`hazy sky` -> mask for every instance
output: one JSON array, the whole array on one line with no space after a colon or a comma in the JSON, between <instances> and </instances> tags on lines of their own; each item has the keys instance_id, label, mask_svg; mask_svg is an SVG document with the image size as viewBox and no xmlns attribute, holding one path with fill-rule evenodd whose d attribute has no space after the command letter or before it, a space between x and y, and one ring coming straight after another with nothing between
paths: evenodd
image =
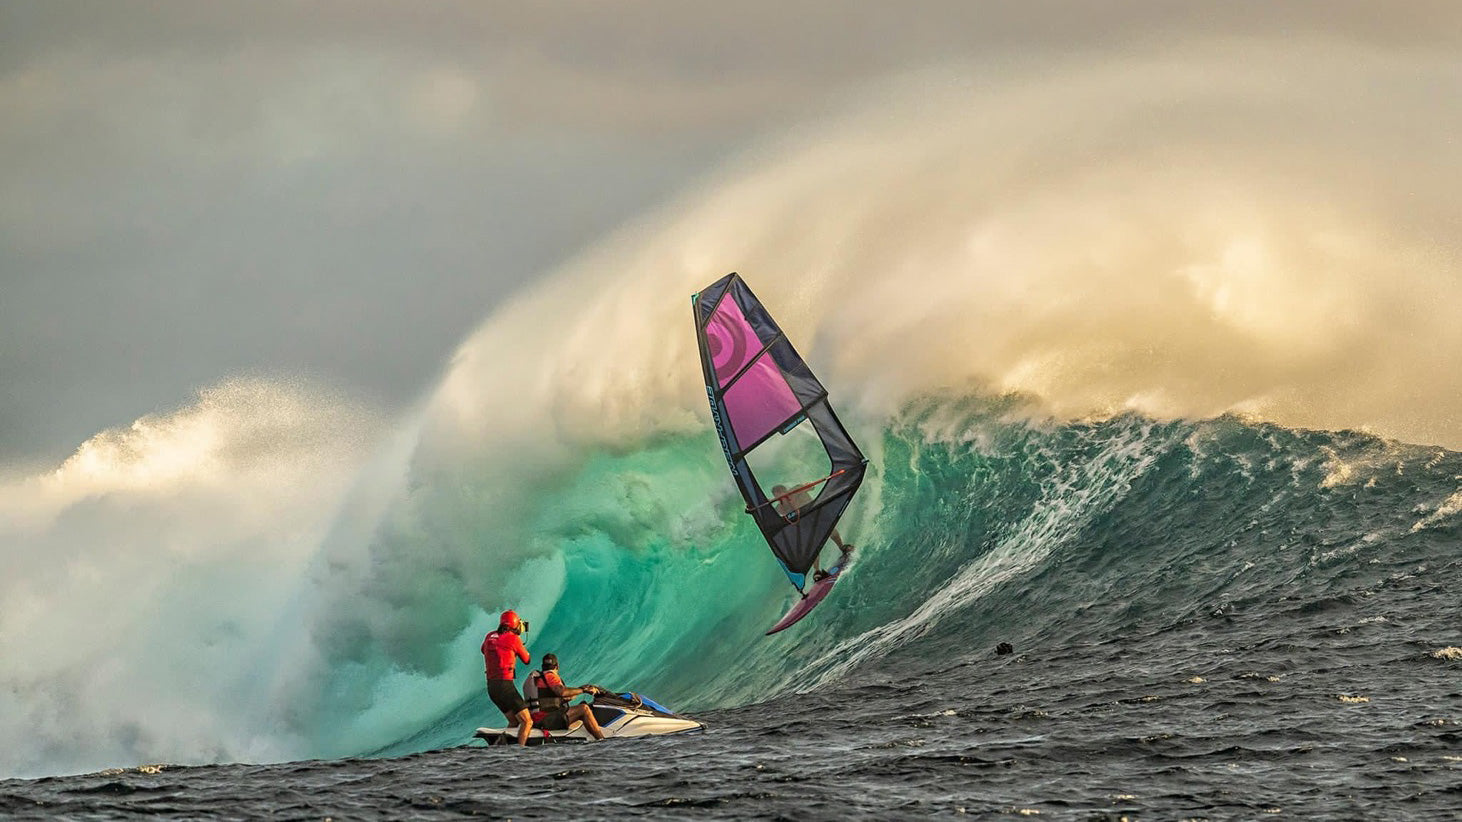
<instances>
[{"instance_id":1,"label":"hazy sky","mask_svg":"<svg viewBox=\"0 0 1462 822\"><path fill-rule=\"evenodd\" d=\"M95 432L188 402L193 391L240 373L300 374L333 384L388 410L411 400L434 381L456 344L512 291L668 198L758 139L776 134L887 75L942 65L1067 60L1083 52L1152 48L1194 36L1340 38L1455 57L1462 21L1456 2L1213 2L1049 0L863 4L836 2L699 3L671 2L190 2L0 0L0 463L58 459Z\"/></svg>"}]
</instances>

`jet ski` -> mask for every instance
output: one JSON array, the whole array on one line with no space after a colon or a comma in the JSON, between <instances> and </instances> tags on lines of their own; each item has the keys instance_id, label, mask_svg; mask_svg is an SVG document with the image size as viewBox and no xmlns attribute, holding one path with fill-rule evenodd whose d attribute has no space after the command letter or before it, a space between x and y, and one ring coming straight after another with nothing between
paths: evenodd
<instances>
[{"instance_id":1,"label":"jet ski","mask_svg":"<svg viewBox=\"0 0 1462 822\"><path fill-rule=\"evenodd\" d=\"M606 739L696 733L706 730L704 723L676 713L647 697L631 692L613 693L601 690L594 698L590 707ZM580 721L575 721L565 730L543 730L536 727L531 730L527 741L528 745L593 741L593 737ZM490 745L517 744L518 728L506 727L502 728L478 728L474 736Z\"/></svg>"}]
</instances>

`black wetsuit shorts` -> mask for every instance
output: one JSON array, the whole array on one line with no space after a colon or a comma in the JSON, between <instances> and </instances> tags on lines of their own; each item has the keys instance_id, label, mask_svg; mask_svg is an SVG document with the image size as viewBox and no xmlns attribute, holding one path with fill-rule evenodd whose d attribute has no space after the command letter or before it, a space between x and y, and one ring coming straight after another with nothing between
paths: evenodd
<instances>
[{"instance_id":1,"label":"black wetsuit shorts","mask_svg":"<svg viewBox=\"0 0 1462 822\"><path fill-rule=\"evenodd\" d=\"M520 711L527 709L527 703L515 687L513 680L487 679L487 685L488 693L493 703L508 717L514 716Z\"/></svg>"},{"instance_id":2,"label":"black wetsuit shorts","mask_svg":"<svg viewBox=\"0 0 1462 822\"><path fill-rule=\"evenodd\" d=\"M550 731L567 730L569 726L567 716L568 706L563 706L546 713L534 720L534 727Z\"/></svg>"}]
</instances>

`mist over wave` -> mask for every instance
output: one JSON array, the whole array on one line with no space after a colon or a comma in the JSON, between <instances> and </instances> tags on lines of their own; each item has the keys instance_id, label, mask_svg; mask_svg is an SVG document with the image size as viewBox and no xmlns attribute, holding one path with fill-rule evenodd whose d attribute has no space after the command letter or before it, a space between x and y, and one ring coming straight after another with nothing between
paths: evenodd
<instances>
[{"instance_id":1,"label":"mist over wave","mask_svg":"<svg viewBox=\"0 0 1462 822\"><path fill-rule=\"evenodd\" d=\"M294 596L342 497L381 430L381 419L337 395L297 383L256 378L233 380L203 391L191 406L142 418L129 427L98 433L55 470L0 483L0 545L4 546L6 573L0 579L0 727L0 771L8 775L45 773L156 759L183 761L283 757L299 750L264 723L273 708L258 687L258 671L278 651L279 609Z\"/></svg>"},{"instance_id":2,"label":"mist over wave","mask_svg":"<svg viewBox=\"0 0 1462 822\"><path fill-rule=\"evenodd\" d=\"M952 66L899 80L781 141L750 151L737 169L607 242L497 312L461 349L427 408L384 436L378 423L338 400L264 384L205 396L196 408L90 441L55 474L7 486L3 535L19 559L0 611L0 683L20 696L0 710L0 772L46 773L126 762L293 758L450 744L490 715L476 645L500 608L514 606L535 622L530 647L558 651L574 676L642 690L695 708L741 704L789 689L841 682L863 664L916 641L976 643L1028 621L1015 606L1091 535L1150 532L1122 503L1153 476L1173 484L1142 498L1159 519L1212 492L1211 529L1250 541L1206 580L1205 598L1222 598L1273 531L1227 521L1281 487L1293 499L1273 511L1280 528L1312 527L1317 504L1422 465L1421 485L1375 504L1395 525L1335 534L1336 562L1397 539L1419 548L1456 526L1454 459L1446 450L1280 428L1367 429L1408 442L1462 448L1457 210L1462 83L1456 63L1316 44L1205 43L1167 54L1078 61L1058 68ZM784 579L759 553L709 431L690 330L688 295L730 269L745 275L828 385L876 468L844 531L867 549L834 608L822 607L805 630L774 644L760 634L788 603ZM1022 639L1072 640L1070 624L1057 620L1016 628ZM1190 563L1225 544L1194 537Z\"/></svg>"},{"instance_id":3,"label":"mist over wave","mask_svg":"<svg viewBox=\"0 0 1462 822\"><path fill-rule=\"evenodd\" d=\"M747 158L747 167L676 208L667 224L629 232L500 316L467 345L440 399L468 430L512 426L546 408L561 433L612 442L694 414L698 387L680 377L690 346L675 295L693 292L724 269L739 269L798 334L804 353L871 411L884 412L931 387L970 386L1032 394L1063 417L1136 410L1161 416L1205 417L1234 410L1287 425L1370 429L1405 440L1462 447L1462 386L1451 364L1462 340L1449 308L1462 293L1456 227L1459 105L1437 91L1459 87L1457 66L1310 45L1281 58L1210 45L1175 56L1125 60L959 82L964 70L905 80L855 115L818 126ZM482 382L527 387L518 411L481 402ZM497 361L506 345L542 354Z\"/></svg>"}]
</instances>

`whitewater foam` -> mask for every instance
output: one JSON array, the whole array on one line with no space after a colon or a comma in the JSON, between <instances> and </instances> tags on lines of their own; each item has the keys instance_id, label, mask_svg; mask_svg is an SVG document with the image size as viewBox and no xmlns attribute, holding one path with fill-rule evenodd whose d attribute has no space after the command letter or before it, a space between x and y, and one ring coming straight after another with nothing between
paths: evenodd
<instances>
[{"instance_id":1,"label":"whitewater foam","mask_svg":"<svg viewBox=\"0 0 1462 822\"><path fill-rule=\"evenodd\" d=\"M291 748L269 735L273 707L258 705L255 678L262 663L277 653L277 612L306 580L305 570L381 420L332 393L296 383L245 378L202 391L195 404L95 436L59 467L0 488L0 538L6 545L7 574L0 581L0 686L16 697L0 703L0 773L29 774L163 758L196 761L245 756L278 757Z\"/></svg>"},{"instance_id":2,"label":"whitewater foam","mask_svg":"<svg viewBox=\"0 0 1462 822\"><path fill-rule=\"evenodd\" d=\"M1462 489L1440 502L1430 513L1410 526L1413 532L1436 526L1462 511Z\"/></svg>"},{"instance_id":3,"label":"whitewater foam","mask_svg":"<svg viewBox=\"0 0 1462 822\"><path fill-rule=\"evenodd\" d=\"M836 681L868 659L886 655L889 651L933 629L940 620L959 611L997 587L1009 584L1034 568L1095 515L1119 503L1131 482L1140 475L1169 444L1154 436L1152 426L1136 423L1113 432L1090 459L1066 466L1064 473L1045 486L1043 498L1034 506L1030 516L987 553L973 559L940 589L933 592L910 615L844 640L808 664L805 690Z\"/></svg>"}]
</instances>

